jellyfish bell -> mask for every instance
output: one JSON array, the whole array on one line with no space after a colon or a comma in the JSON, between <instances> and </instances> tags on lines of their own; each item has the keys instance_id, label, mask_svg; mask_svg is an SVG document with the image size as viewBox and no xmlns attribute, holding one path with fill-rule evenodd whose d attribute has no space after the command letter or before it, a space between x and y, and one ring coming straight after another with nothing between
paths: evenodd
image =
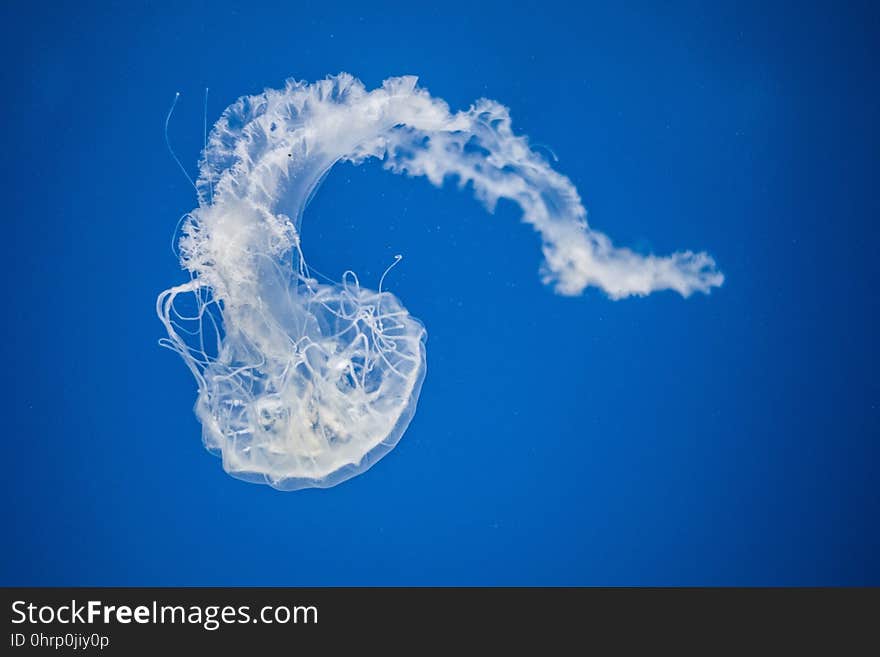
<instances>
[{"instance_id":1,"label":"jellyfish bell","mask_svg":"<svg viewBox=\"0 0 880 657\"><path fill-rule=\"evenodd\" d=\"M306 263L299 234L304 210L332 165L342 160L356 163L379 157L387 170L425 178L437 186L449 175L467 184L490 211L500 197L514 201L542 239L542 278L561 294L578 294L590 285L601 287L612 299L670 288L685 296L720 285L723 279L708 254L685 252L666 257L642 256L613 246L606 236L589 228L576 188L521 137L513 134L506 107L481 99L468 110L452 113L444 101L417 87L415 76L391 78L370 92L351 75L342 74L311 84L290 81L284 88L241 98L224 111L208 138L196 183L200 205L183 219L178 246L181 264L190 274L189 282L167 289L157 299L157 311L169 335L162 344L180 353L199 385L195 409L207 448L221 457L224 469L234 476L285 490L333 486L369 468L396 445L413 417L426 371L425 328L392 293L383 290L384 274L375 291L361 285L355 273L347 271L339 282L316 279ZM181 300L188 297L192 310L184 311Z\"/></svg>"},{"instance_id":2,"label":"jellyfish bell","mask_svg":"<svg viewBox=\"0 0 880 657\"><path fill-rule=\"evenodd\" d=\"M294 284L273 301L224 310L225 325L238 327L224 335L218 354L196 370L200 388L195 411L203 426L203 439L207 448L221 457L226 471L244 480L264 482L282 490L332 486L365 470L395 446L411 420L425 374L425 330L421 323L409 314L390 292L378 293L356 285ZM168 317L175 292L160 300Z\"/></svg>"}]
</instances>

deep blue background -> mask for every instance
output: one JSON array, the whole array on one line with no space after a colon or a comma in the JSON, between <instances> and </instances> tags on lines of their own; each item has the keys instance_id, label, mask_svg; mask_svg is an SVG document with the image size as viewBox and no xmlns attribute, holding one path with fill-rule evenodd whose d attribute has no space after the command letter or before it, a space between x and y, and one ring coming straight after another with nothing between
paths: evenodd
<instances>
[{"instance_id":1,"label":"deep blue background","mask_svg":"<svg viewBox=\"0 0 880 657\"><path fill-rule=\"evenodd\" d=\"M766 3L646 4L576 8L574 3L405 3L378 8L323 2L131 4L76 8L77 3L2 3L4 154L3 478L0 583L105 585L242 584L880 584L877 343L878 15L859 3L766 7ZM428 374L415 419L398 448L366 474L330 490L285 493L235 480L203 448L194 414L195 384L179 357L156 346L164 332L153 311L157 292L185 278L169 248L176 220L195 205L193 192L164 149L162 125L175 90L183 93L170 128L181 161L194 173L202 138L202 92L210 86L209 123L235 98L295 78L312 80L345 69L372 87L389 75L412 73L456 110L485 94L511 107L515 129L552 150L585 199L591 223L621 244L662 254L681 248L708 249L728 277L723 289L686 300L670 293L612 303L593 289L581 298L560 298L538 282L539 240L507 204L490 216L468 194L386 174L376 163L334 169L305 217L304 245L311 264L334 277L350 266L371 286L398 251L406 256L387 283L428 327Z\"/></svg>"}]
</instances>

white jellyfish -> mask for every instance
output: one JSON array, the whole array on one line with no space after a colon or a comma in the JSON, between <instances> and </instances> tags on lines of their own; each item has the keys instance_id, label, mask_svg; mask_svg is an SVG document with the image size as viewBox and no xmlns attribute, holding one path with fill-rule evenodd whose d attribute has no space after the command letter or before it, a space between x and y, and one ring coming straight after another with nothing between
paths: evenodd
<instances>
[{"instance_id":1,"label":"white jellyfish","mask_svg":"<svg viewBox=\"0 0 880 657\"><path fill-rule=\"evenodd\" d=\"M513 134L507 108L483 98L466 110L452 113L444 101L417 87L415 76L391 78L372 91L346 73L311 84L289 81L284 88L241 98L224 111L207 140L197 183L199 206L184 217L179 244L180 261L190 275L189 282L168 289L159 296L156 309L169 334L161 343L182 355L198 383L197 413L207 448L222 457L223 467L234 476L284 490L333 486L367 469L396 445L413 416L426 370L424 328L391 292L363 288L354 273L346 272L340 283L316 280L307 266L299 236L304 209L330 167L342 160L358 163L375 156L392 172L425 177L438 187L448 175L467 185L491 212L499 198L512 199L541 237L544 260L541 277L560 294L576 295L592 284L615 299L669 288L686 296L695 291L706 292L724 280L706 253L680 252L667 257L645 256L613 246L608 237L590 228L576 188L521 137ZM187 313L179 303L189 297L192 310Z\"/></svg>"}]
</instances>

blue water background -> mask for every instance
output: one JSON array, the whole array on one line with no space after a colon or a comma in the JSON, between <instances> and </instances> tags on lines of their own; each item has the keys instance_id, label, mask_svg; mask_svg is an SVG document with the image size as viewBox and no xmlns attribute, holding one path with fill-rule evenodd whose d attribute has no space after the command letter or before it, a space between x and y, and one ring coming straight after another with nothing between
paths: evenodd
<instances>
[{"instance_id":1,"label":"blue water background","mask_svg":"<svg viewBox=\"0 0 880 657\"><path fill-rule=\"evenodd\" d=\"M525 584L880 584L878 324L878 12L871 3L569 3L252 3L4 3L0 20L4 99L3 216L3 491L0 584L154 585ZM397 252L406 256L386 283L428 327L428 372L415 420L397 448L368 473L330 490L283 493L230 478L201 446L193 379L177 356L156 346L164 332L153 311L157 292L186 279L169 247L176 221L195 204L194 193L167 153L161 128L175 91L182 92L169 132L180 159L193 174L203 138L203 90L209 86L208 124L240 94L342 71L352 72L372 88L390 75L411 74L457 110L486 95L511 107L515 128L554 155L582 194L592 225L641 253L708 249L728 278L722 289L685 300L669 292L614 303L593 289L580 298L559 298L538 281L539 241L508 204L489 216L468 192L386 174L376 162L333 170L304 218L304 246L311 265L336 277L349 267L372 287Z\"/></svg>"}]
</instances>

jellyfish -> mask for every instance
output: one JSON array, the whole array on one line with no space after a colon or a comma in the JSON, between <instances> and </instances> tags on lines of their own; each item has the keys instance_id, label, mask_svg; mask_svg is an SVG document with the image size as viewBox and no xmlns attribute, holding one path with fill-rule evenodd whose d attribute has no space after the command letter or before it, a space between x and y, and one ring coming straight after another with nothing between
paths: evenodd
<instances>
[{"instance_id":1,"label":"jellyfish","mask_svg":"<svg viewBox=\"0 0 880 657\"><path fill-rule=\"evenodd\" d=\"M469 188L490 213L501 198L514 202L540 237L543 259L539 276L559 294L573 296L594 285L613 300L668 289L685 296L721 285L724 279L709 254L684 251L661 257L615 247L608 237L590 227L576 187L513 129L507 107L485 98L458 112L419 86L415 76L391 77L371 91L352 75L343 73L312 83L289 81L283 87L240 98L223 112L206 141L197 181L198 207L183 216L176 248L189 280L159 294L156 310L169 336L159 342L181 356L197 381L196 413L206 448L221 457L224 469L233 476L284 490L331 487L365 471L396 446L413 417L426 371L426 329L390 291L363 286L354 272L347 270L338 282L317 276L308 266L300 236L304 210L329 170L341 160L357 164L374 157L390 172L425 178L440 187L448 177Z\"/></svg>"}]
</instances>

